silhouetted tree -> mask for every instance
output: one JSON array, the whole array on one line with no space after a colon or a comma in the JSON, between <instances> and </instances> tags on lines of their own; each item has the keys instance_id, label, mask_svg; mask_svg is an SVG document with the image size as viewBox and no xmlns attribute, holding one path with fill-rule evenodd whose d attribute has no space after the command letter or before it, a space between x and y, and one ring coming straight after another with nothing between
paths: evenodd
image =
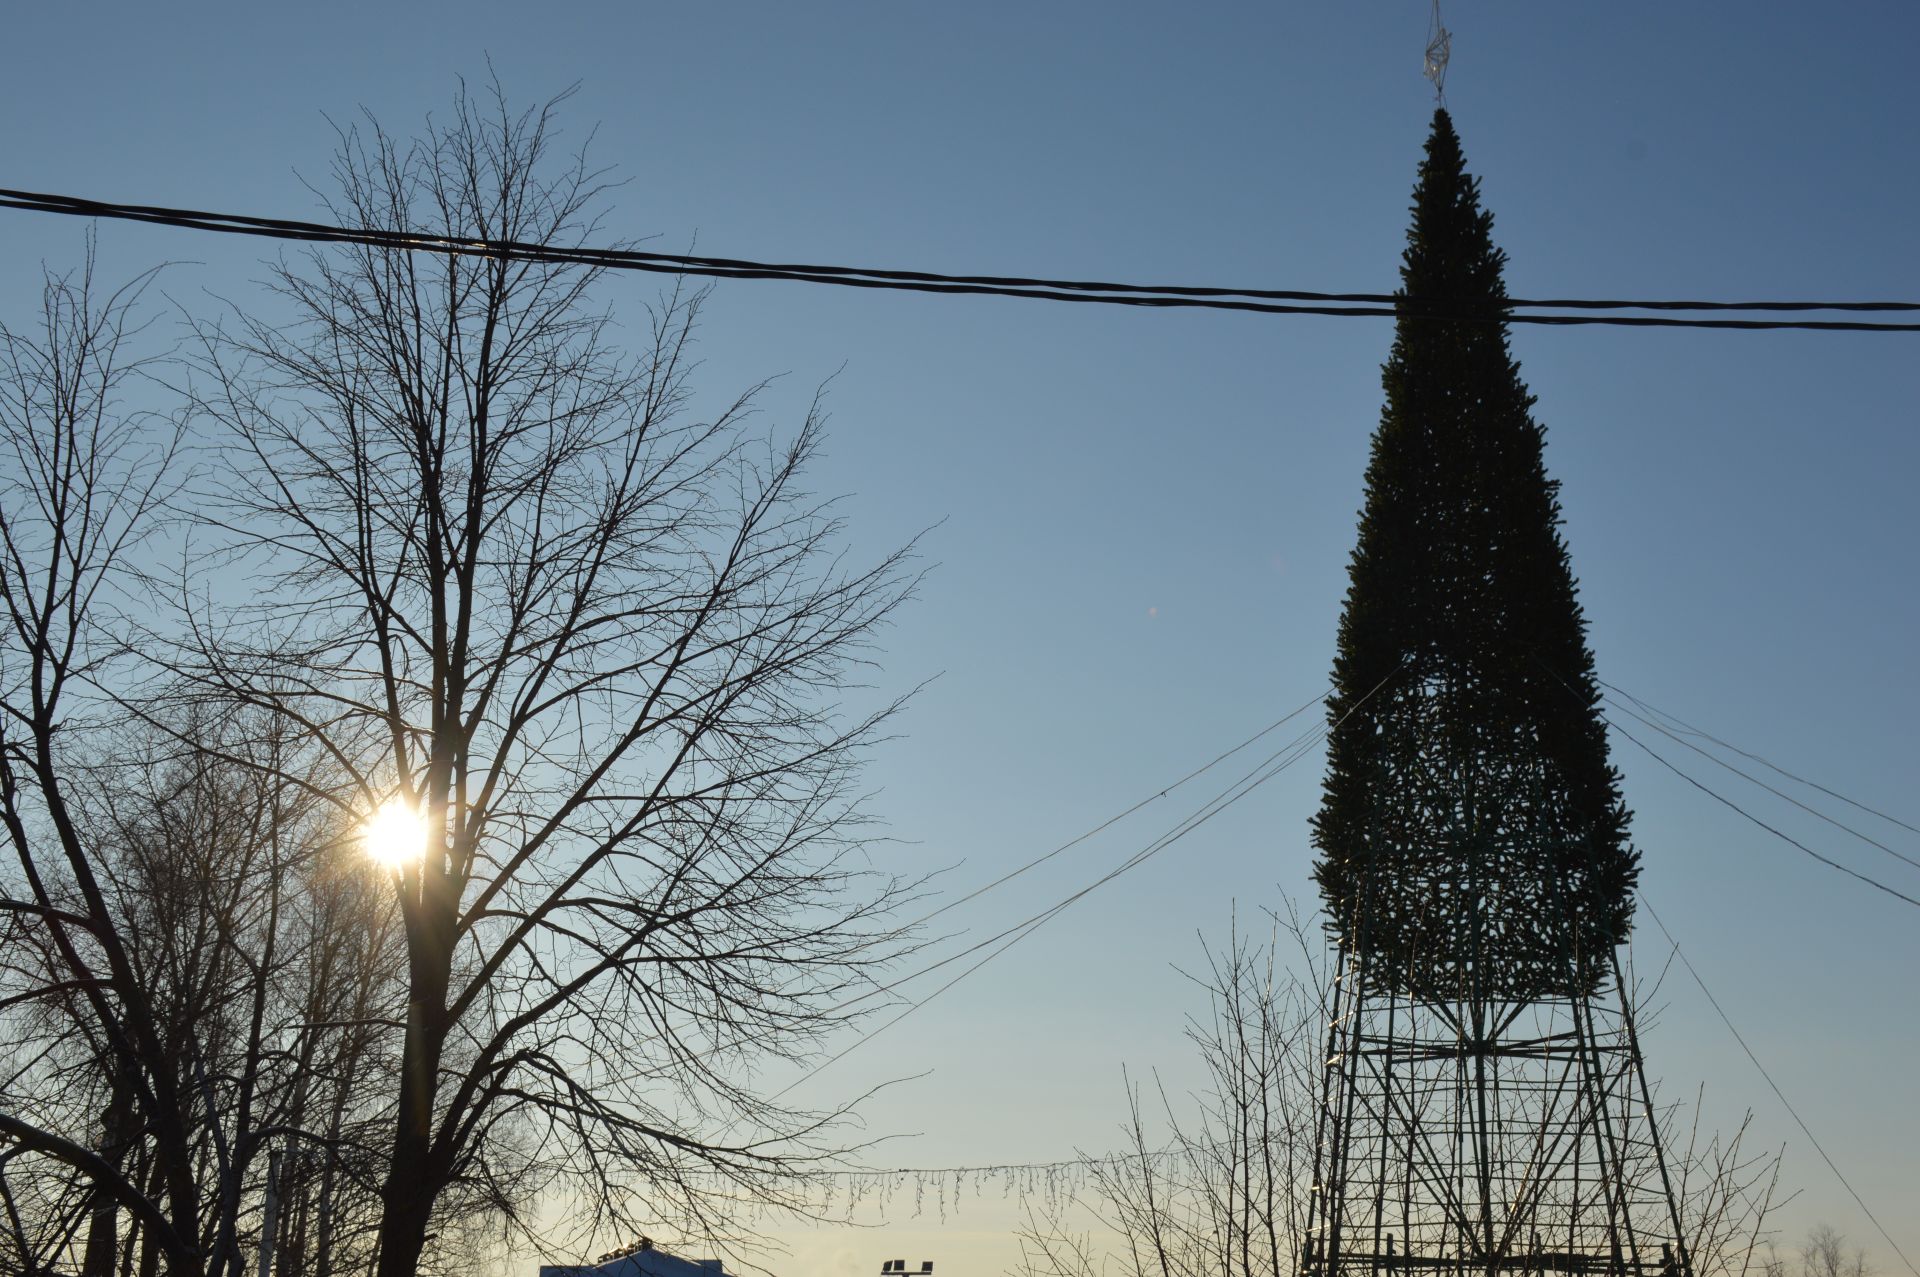
<instances>
[{"instance_id":1,"label":"silhouetted tree","mask_svg":"<svg viewBox=\"0 0 1920 1277\"><path fill-rule=\"evenodd\" d=\"M1133 1277L1278 1277L1295 1272L1312 1166L1318 1040L1324 1010L1316 994L1317 978L1300 979L1287 965L1281 950L1297 948L1309 972L1314 957L1308 935L1290 913L1263 944L1252 942L1234 924L1221 948L1204 947L1205 966L1192 980L1207 1000L1207 1014L1188 1020L1186 1036L1202 1064L1202 1081L1189 1106L1176 1106L1162 1088L1157 1093L1164 1138L1131 1082L1121 1151L1082 1162L1093 1200L1077 1202L1116 1234L1099 1243L1071 1229L1071 1209L1035 1210L1021 1231L1021 1277L1087 1277L1116 1269Z\"/></svg>"},{"instance_id":2,"label":"silhouetted tree","mask_svg":"<svg viewBox=\"0 0 1920 1277\"><path fill-rule=\"evenodd\" d=\"M51 1265L77 1247L82 1277L137 1271L240 1275L259 1248L272 1148L284 1150L279 1273L361 1268L370 1260L375 1182L392 1116L390 1094L363 1081L394 1068L381 1054L402 1011L397 911L387 885L344 831L336 807L315 797L328 783L325 757L277 724L240 721L110 725L67 720L91 760L66 743L62 789L100 899L92 927L111 938L144 996L139 1010L158 1047L151 1056L118 1048L129 1012L109 1001L110 1021L82 993L47 925L16 927L0 977L8 991L0 1027L12 1050L0 1090L0 1111L93 1149L97 1162L77 1162L21 1142L34 1157L1 1156L0 1188L44 1203L77 1186L89 1199L84 1219L47 1212L16 1248ZM149 1130L153 1094L183 1096L178 1121L192 1162L199 1217L168 1221L188 1245L174 1254L151 1214L173 1204L162 1180L165 1150ZM128 1210L126 1190L149 1198L151 1210ZM319 1227L307 1227L309 1199L318 1207ZM228 757L237 745L249 753L244 766Z\"/></svg>"},{"instance_id":3,"label":"silhouetted tree","mask_svg":"<svg viewBox=\"0 0 1920 1277\"><path fill-rule=\"evenodd\" d=\"M1315 870L1336 933L1369 964L1370 980L1443 1001L1458 995L1469 978L1484 996L1517 1000L1593 987L1628 931L1638 856L1627 842L1628 817L1608 755L1584 621L1560 526L1557 486L1543 468L1543 434L1507 343L1503 262L1448 114L1436 111L1414 198L1393 349L1383 371L1386 404L1373 444L1328 706L1331 733L1323 802L1313 826L1320 857Z\"/></svg>"},{"instance_id":4,"label":"silhouetted tree","mask_svg":"<svg viewBox=\"0 0 1920 1277\"><path fill-rule=\"evenodd\" d=\"M1838 1229L1827 1223L1821 1223L1811 1228L1801 1250L1801 1268L1803 1277L1869 1277L1873 1271L1862 1248L1849 1248L1846 1238Z\"/></svg>"},{"instance_id":5,"label":"silhouetted tree","mask_svg":"<svg viewBox=\"0 0 1920 1277\"><path fill-rule=\"evenodd\" d=\"M895 952L885 912L900 884L870 868L857 816L857 764L892 706L842 716L842 694L908 583L898 554L856 569L840 554L837 516L799 486L821 439L818 408L782 443L745 429L751 390L703 421L687 412L690 341L700 298L671 293L640 330L620 329L594 299L595 268L482 255L338 246L279 267L273 283L296 319L282 326L241 315L227 331L207 330L201 412L226 438L223 467L195 503L247 597L206 611L176 667L205 694L268 712L322 743L349 781L357 820L395 801L423 815L424 847L392 873L405 935L405 1014L378 1245L380 1277L412 1277L448 1200L479 1200L511 1213L529 1188L563 1179L590 1213L624 1231L726 1232L735 1202L778 1203L824 1144L823 1116L786 1111L745 1083L750 1062L809 1051L865 968ZM582 159L555 156L551 105L523 115L465 97L410 145L369 124L342 136L333 216L342 223L469 242L488 238L563 247L593 240L602 184Z\"/></svg>"},{"instance_id":6,"label":"silhouetted tree","mask_svg":"<svg viewBox=\"0 0 1920 1277\"><path fill-rule=\"evenodd\" d=\"M154 603L141 588L179 437L179 421L137 407L167 395L143 375L134 306L146 277L112 294L95 290L91 247L80 271L46 277L38 328L0 327L0 816L7 852L0 874L0 1270L28 1272L238 1274L257 1222L267 1142L293 1143L326 1167L364 1165L364 1120L380 1110L351 1081L371 1063L370 1017L393 1021L394 964L379 953L392 900L365 892L368 866L340 846L338 810L320 798L336 780L325 757L281 723L215 706L162 722L122 632L126 618ZM307 1116L334 1102L326 1130L307 1130ZM351 1187L339 1187L340 1214L355 1213Z\"/></svg>"},{"instance_id":7,"label":"silhouetted tree","mask_svg":"<svg viewBox=\"0 0 1920 1277\"><path fill-rule=\"evenodd\" d=\"M11 856L4 882L5 1012L45 1032L17 1042L0 1095L0 1187L38 1171L43 1189L8 1196L9 1234L23 1264L53 1263L88 1219L105 1229L119 1207L131 1212L174 1272L198 1272L206 1186L198 1174L191 1115L196 1099L184 1086L165 1031L166 1015L142 975L82 809L92 732L105 707L99 691L123 651L104 622L130 579L131 558L154 529L153 515L165 497L178 430L127 407L122 399L144 370L132 347L135 302L150 275L109 294L95 291L91 245L84 268L74 274L46 276L38 329L0 328L0 819ZM84 1085L38 1091L54 1046L103 1062ZM23 1198L42 1203L51 1232L32 1236L11 1205ZM126 1132L138 1126L142 1157L133 1159ZM91 1262L98 1266L111 1251L103 1244Z\"/></svg>"}]
</instances>

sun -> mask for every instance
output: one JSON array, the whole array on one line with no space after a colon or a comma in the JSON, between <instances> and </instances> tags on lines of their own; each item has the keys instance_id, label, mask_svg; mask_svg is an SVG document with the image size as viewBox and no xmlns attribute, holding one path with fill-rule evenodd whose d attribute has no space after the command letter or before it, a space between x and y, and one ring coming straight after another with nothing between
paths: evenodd
<instances>
[{"instance_id":1,"label":"sun","mask_svg":"<svg viewBox=\"0 0 1920 1277\"><path fill-rule=\"evenodd\" d=\"M367 854L385 866L396 869L421 859L424 854L427 838L426 822L418 811L402 798L394 797L384 803L364 825L363 840Z\"/></svg>"}]
</instances>

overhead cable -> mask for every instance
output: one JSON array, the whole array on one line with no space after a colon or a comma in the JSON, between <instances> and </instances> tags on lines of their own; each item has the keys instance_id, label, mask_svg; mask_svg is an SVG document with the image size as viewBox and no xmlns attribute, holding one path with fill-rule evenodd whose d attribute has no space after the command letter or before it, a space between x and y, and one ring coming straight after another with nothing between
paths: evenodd
<instances>
[{"instance_id":1,"label":"overhead cable","mask_svg":"<svg viewBox=\"0 0 1920 1277\"><path fill-rule=\"evenodd\" d=\"M1655 717L1649 717L1617 697L1610 697L1608 702L1640 723L1819 820L1838 829L1912 867L1920 869L1920 861L1821 811L1688 740L1685 735L1668 727Z\"/></svg>"},{"instance_id":2,"label":"overhead cable","mask_svg":"<svg viewBox=\"0 0 1920 1277\"><path fill-rule=\"evenodd\" d=\"M1098 878L1045 909L964 950L841 1005L840 1010L892 989L989 946L998 944L977 961L934 990L793 1080L772 1098L777 1099L930 1003L1084 897L1157 855L1304 758L1336 728L1354 714L1406 667L1403 659L1332 723L1318 725L1268 756L1172 828Z\"/></svg>"},{"instance_id":3,"label":"overhead cable","mask_svg":"<svg viewBox=\"0 0 1920 1277\"><path fill-rule=\"evenodd\" d=\"M1094 891L1151 859L1292 765L1326 737L1327 727L1317 726L1270 757L1175 826L1096 879L1039 912L955 954L847 1002L836 1011L887 992L989 946L989 951L936 989L908 1005L897 1014L818 1063L771 1098L777 1099L918 1011Z\"/></svg>"},{"instance_id":4,"label":"overhead cable","mask_svg":"<svg viewBox=\"0 0 1920 1277\"><path fill-rule=\"evenodd\" d=\"M911 924L917 927L996 888L1097 835L1146 806L1165 797L1234 755L1254 744L1324 699L1329 692L1323 691L1316 696L1200 766L1096 826L991 881L969 893L941 905Z\"/></svg>"},{"instance_id":5,"label":"overhead cable","mask_svg":"<svg viewBox=\"0 0 1920 1277\"><path fill-rule=\"evenodd\" d=\"M1697 779L1623 727L1616 718L1599 709L1599 718L1612 731L1624 738L1688 784L1731 810L1754 825L1823 864L1914 907L1920 907L1920 899L1899 890L1830 857L1761 819L1731 799ZM1576 704L1584 706L1587 702L1558 670L1536 656L1535 660L1567 693ZM1848 827L1848 832L1864 837Z\"/></svg>"},{"instance_id":6,"label":"overhead cable","mask_svg":"<svg viewBox=\"0 0 1920 1277\"><path fill-rule=\"evenodd\" d=\"M1638 901L1654 920L1691 976L1742 1050L1833 1174L1883 1239L1911 1272L1920 1277L1920 1271L1895 1241L1842 1172L1760 1061L1645 896L1641 894Z\"/></svg>"},{"instance_id":7,"label":"overhead cable","mask_svg":"<svg viewBox=\"0 0 1920 1277\"><path fill-rule=\"evenodd\" d=\"M137 221L195 230L307 242L355 244L392 251L425 252L717 278L784 280L864 288L1165 308L1217 309L1269 314L1396 317L1563 326L1691 327L1736 330L1920 331L1920 322L1819 319L1769 319L1660 315L1533 313L1537 309L1607 312L1629 310L1768 313L1845 312L1886 313L1920 312L1920 301L1709 301L1598 299L1509 299L1490 309L1483 300L1449 311L1445 299L1407 299L1392 293L1151 285L999 275L952 275L932 272L762 261L547 244L430 232L390 230L156 206L108 202L0 187L0 207L84 217Z\"/></svg>"},{"instance_id":8,"label":"overhead cable","mask_svg":"<svg viewBox=\"0 0 1920 1277\"><path fill-rule=\"evenodd\" d=\"M1892 887L1827 856L1754 815L1733 801L1695 778L1626 730L1612 717L1602 713L1601 717L1611 730L1618 733L1690 785L1711 797L1752 823L1818 861L1886 894L1915 907L1920 907L1920 899Z\"/></svg>"},{"instance_id":9,"label":"overhead cable","mask_svg":"<svg viewBox=\"0 0 1920 1277\"><path fill-rule=\"evenodd\" d=\"M1739 747L1656 706L1639 696L1604 680L1596 680L1603 686L1641 708L1674 725L1685 734L1700 737L1721 748L1757 763L1784 778L1817 791L1907 831L1920 835L1920 827L1880 809L1859 801L1820 783L1786 769L1758 754Z\"/></svg>"}]
</instances>

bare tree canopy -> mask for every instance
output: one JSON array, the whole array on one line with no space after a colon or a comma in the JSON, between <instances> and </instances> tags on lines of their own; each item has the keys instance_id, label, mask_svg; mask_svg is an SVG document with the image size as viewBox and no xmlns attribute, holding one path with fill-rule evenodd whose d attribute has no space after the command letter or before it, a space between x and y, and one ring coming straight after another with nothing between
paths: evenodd
<instances>
[{"instance_id":1,"label":"bare tree canopy","mask_svg":"<svg viewBox=\"0 0 1920 1277\"><path fill-rule=\"evenodd\" d=\"M414 1272L441 1192L560 1178L619 1218L631 1187L684 1228L722 1233L727 1192L781 1200L781 1182L823 1151L820 1116L781 1111L739 1083L743 1063L808 1050L861 970L895 951L885 911L900 886L869 869L858 824L856 766L892 705L842 719L842 693L909 584L900 554L854 568L838 552L839 520L798 485L821 440L819 406L784 440L746 429L752 390L706 420L688 413L689 346L701 297L674 293L655 309L638 352L593 296L600 272L584 267L343 247L280 266L274 284L296 319L205 331L201 412L232 441L196 503L255 596L237 607L203 610L178 668L201 690L271 713L321 741L351 783L356 820L396 805L420 819L422 847L393 870L408 948L406 1030L380 1241L382 1277ZM592 237L604 185L582 157L556 156L551 104L525 114L462 94L448 118L406 144L371 122L341 135L334 214L362 226L566 246Z\"/></svg>"},{"instance_id":2,"label":"bare tree canopy","mask_svg":"<svg viewBox=\"0 0 1920 1277\"><path fill-rule=\"evenodd\" d=\"M1802 1277L1871 1277L1873 1270L1867 1259L1864 1249L1856 1247L1850 1248L1846 1238L1838 1229L1827 1223L1820 1223L1810 1229L1800 1253Z\"/></svg>"},{"instance_id":3,"label":"bare tree canopy","mask_svg":"<svg viewBox=\"0 0 1920 1277\"><path fill-rule=\"evenodd\" d=\"M27 1270L51 1261L87 1216L110 1203L133 1213L155 1247L186 1272L197 1256L203 1187L196 1176L188 1100L169 1055L160 1008L122 928L114 888L83 815L88 731L103 706L95 689L119 652L98 622L120 602L128 561L151 530L153 513L164 500L178 432L126 408L121 397L146 369L132 353L136 304L151 274L111 293L94 287L91 243L84 267L72 275L47 275L37 331L0 327L0 675L0 814L12 857L4 881L5 989L0 1005L12 1022L33 1026L8 1056L0 1091L0 1170L20 1173L28 1185L17 1195L12 1174L0 1178L10 1249ZM108 1115L98 1127L89 1120L88 1091L57 1087L40 1106L21 1099L77 1055L114 1062L89 1091ZM127 1173L123 1133L138 1122L150 1157L143 1178Z\"/></svg>"},{"instance_id":4,"label":"bare tree canopy","mask_svg":"<svg viewBox=\"0 0 1920 1277\"><path fill-rule=\"evenodd\" d=\"M84 1254L84 1271L238 1275L257 1250L291 1273L458 1269L474 1220L523 1225L540 1193L563 1194L578 1227L740 1239L748 1212L812 1201L810 1176L846 1151L840 1113L787 1109L752 1086L755 1066L806 1056L905 942L891 910L913 886L877 864L859 770L899 701L865 685L878 632L913 588L908 549L856 563L834 506L803 486L823 438L820 402L788 429L758 422L755 386L701 414L689 379L701 293L674 290L623 326L587 266L330 245L271 267L269 301L200 323L158 396L181 392L180 417L154 421L118 409L133 290L99 302L86 279L50 279L44 334L6 333L0 563L0 811L11 847L1 1010L23 1033L0 1081L0 1182L10 1245L28 1271ZM556 141L554 102L515 112L495 87L401 140L370 119L340 131L329 211L360 226L566 246L595 237L609 184Z\"/></svg>"}]
</instances>

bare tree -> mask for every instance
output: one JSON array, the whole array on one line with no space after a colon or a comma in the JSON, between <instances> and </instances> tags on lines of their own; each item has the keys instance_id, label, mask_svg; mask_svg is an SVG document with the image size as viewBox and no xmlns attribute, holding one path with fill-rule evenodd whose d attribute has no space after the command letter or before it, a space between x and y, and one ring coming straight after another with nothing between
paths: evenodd
<instances>
[{"instance_id":1,"label":"bare tree","mask_svg":"<svg viewBox=\"0 0 1920 1277\"><path fill-rule=\"evenodd\" d=\"M257 1252L282 1254L281 1271L299 1271L308 1246L299 1209L314 1178L332 1194L325 1206L331 1220L370 1214L372 1175L391 1110L387 1097L354 1082L381 1063L380 1045L401 1013L398 910L326 795L337 782L323 751L256 712L195 719L160 730L145 722L116 734L114 756L92 769L87 821L134 966L160 1016L167 1055L194 1103L190 1128L206 1196L199 1241L208 1271L238 1277ZM322 1265L332 1263L337 1226L317 1235L312 1248ZM264 1205L271 1191L284 1203L281 1245ZM137 1225L124 1250L148 1246ZM359 1169L359 1193L338 1172ZM244 750L245 765L228 760Z\"/></svg>"},{"instance_id":2,"label":"bare tree","mask_svg":"<svg viewBox=\"0 0 1920 1277\"><path fill-rule=\"evenodd\" d=\"M421 847L392 870L405 940L405 1014L378 1243L381 1277L415 1273L443 1204L463 1196L511 1212L531 1185L569 1186L594 1222L727 1234L738 1198L782 1202L811 1161L834 1151L821 1115L784 1111L748 1084L754 1061L808 1052L867 968L895 952L887 910L902 885L872 869L858 809L857 767L893 704L841 715L874 633L910 588L900 553L851 568L840 551L838 517L799 485L821 439L818 407L781 442L747 429L753 390L704 421L689 413L689 347L700 296L669 294L636 347L593 298L599 272L582 264L349 246L281 264L273 284L295 320L278 326L242 315L206 336L200 413L228 438L221 473L193 502L219 545L225 590L201 606L175 666L204 695L266 711L322 745L349 782L351 818L420 819ZM592 238L604 184L582 159L556 156L551 104L524 114L462 93L449 116L406 144L370 122L342 132L332 213L340 222L469 243L485 239L564 247Z\"/></svg>"},{"instance_id":3,"label":"bare tree","mask_svg":"<svg viewBox=\"0 0 1920 1277\"><path fill-rule=\"evenodd\" d=\"M1675 1150L1678 1203L1694 1277L1742 1277L1767 1268L1758 1248L1771 1240L1769 1217L1777 1205L1782 1159L1780 1151L1753 1151L1747 1144L1753 1113L1745 1112L1730 1132L1717 1130L1703 1136L1702 1121L1706 1106L1704 1086L1687 1109L1669 1108L1664 1116L1666 1147ZM1683 1117L1689 1130L1683 1149L1678 1137Z\"/></svg>"},{"instance_id":4,"label":"bare tree","mask_svg":"<svg viewBox=\"0 0 1920 1277\"><path fill-rule=\"evenodd\" d=\"M160 1155L139 1100L140 1088L184 1096L180 1121L198 1189L198 1218L170 1220L189 1243L190 1257L168 1252L165 1233L137 1210L129 1215L93 1169L42 1157L0 1182L44 1204L75 1184L86 1186L85 1221L44 1209L28 1250L42 1263L76 1252L83 1277L158 1271L239 1274L276 1240L263 1209L281 1149L287 1166L273 1186L288 1206L280 1272L301 1272L310 1254L325 1271L338 1255L370 1257L371 1246L335 1246L339 1223L309 1231L304 1205L317 1178L322 1219L371 1219L375 1161L392 1114L384 1095L354 1083L379 1062L373 1025L397 1023L401 993L395 961L398 912L373 866L343 839L336 809L314 797L327 784L312 746L232 714L226 723L201 719L159 730L144 721L86 731L95 759L69 759L64 790L102 901L101 917L141 991L157 1054L131 1058L115 1048L93 1008L69 979L50 930L33 919L8 950L7 983L17 989L7 1024L19 1064L6 1075L0 1107L88 1145L126 1184L160 1202ZM238 745L249 749L249 766L224 761Z\"/></svg>"},{"instance_id":5,"label":"bare tree","mask_svg":"<svg viewBox=\"0 0 1920 1277\"><path fill-rule=\"evenodd\" d=\"M1862 1248L1849 1248L1845 1236L1831 1224L1821 1223L1811 1229L1801 1249L1801 1269L1803 1277L1870 1277L1873 1271Z\"/></svg>"},{"instance_id":6,"label":"bare tree","mask_svg":"<svg viewBox=\"0 0 1920 1277\"><path fill-rule=\"evenodd\" d=\"M1305 933L1290 914L1264 943L1253 943L1234 925L1221 949L1203 945L1206 966L1193 980L1207 997L1208 1015L1190 1020L1185 1034L1201 1060L1204 1084L1183 1106L1156 1084L1157 1123L1144 1111L1141 1088L1128 1083L1129 1112L1120 1153L1084 1161L1093 1200L1084 1203L1112 1234L1112 1259L1128 1277L1277 1277L1294 1271L1312 1166L1316 1047L1322 1012L1313 981L1303 981L1279 963L1282 935L1290 935L1311 961ZM1031 1277L1091 1277L1108 1262L1103 1250L1069 1227L1066 1211L1031 1211L1022 1233L1023 1271Z\"/></svg>"},{"instance_id":7,"label":"bare tree","mask_svg":"<svg viewBox=\"0 0 1920 1277\"><path fill-rule=\"evenodd\" d=\"M197 1272L203 1187L196 1173L189 1117L193 1102L173 1068L158 1011L136 965L87 834L75 782L104 702L96 689L121 652L104 623L162 499L179 433L120 402L144 368L131 354L135 303L150 275L103 297L94 289L92 245L78 273L46 278L38 332L0 327L0 688L0 818L13 859L0 902L11 928L4 1009L30 1017L73 1009L57 1039L114 1062L110 1084L24 1102L21 1089L47 1076L49 1052L34 1045L10 1060L0 1092L0 1151L9 1185L36 1166L48 1167L58 1188L35 1194L56 1230L50 1241L30 1242L9 1190L9 1225L16 1244L48 1263L87 1217L105 1226L109 1202L132 1213L176 1272ZM142 1133L145 1166L133 1174L122 1133L136 1124ZM85 1203L69 1217L70 1189Z\"/></svg>"}]
</instances>

